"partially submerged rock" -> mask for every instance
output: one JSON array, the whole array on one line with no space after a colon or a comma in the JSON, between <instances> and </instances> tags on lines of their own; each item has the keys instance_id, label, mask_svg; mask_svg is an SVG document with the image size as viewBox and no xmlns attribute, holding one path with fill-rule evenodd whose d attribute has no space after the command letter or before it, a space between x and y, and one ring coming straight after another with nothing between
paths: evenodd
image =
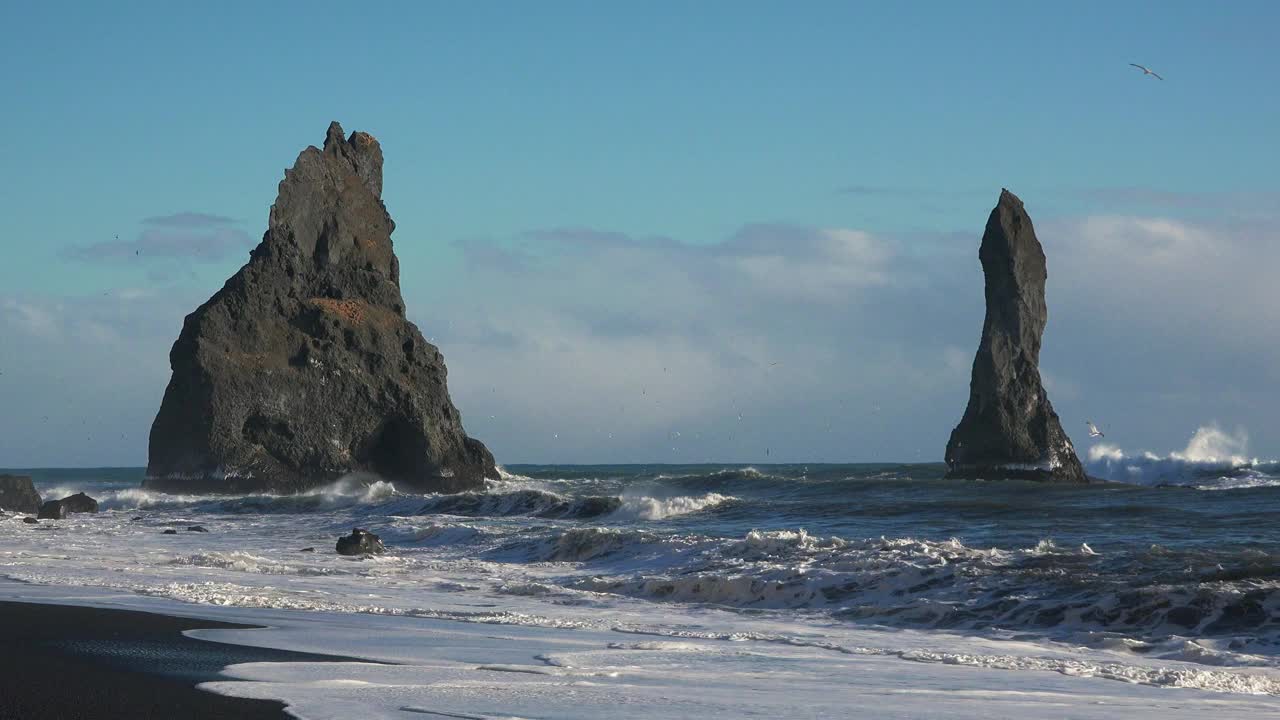
<instances>
[{"instance_id":1,"label":"partially submerged rock","mask_svg":"<svg viewBox=\"0 0 1280 720\"><path fill-rule=\"evenodd\" d=\"M99 506L98 501L82 492L62 498L60 501L67 509L68 513L95 513L99 512Z\"/></svg>"},{"instance_id":2,"label":"partially submerged rock","mask_svg":"<svg viewBox=\"0 0 1280 720\"><path fill-rule=\"evenodd\" d=\"M27 524L38 524L39 522L38 518L28 516L23 518L23 522Z\"/></svg>"},{"instance_id":3,"label":"partially submerged rock","mask_svg":"<svg viewBox=\"0 0 1280 720\"><path fill-rule=\"evenodd\" d=\"M78 513L95 513L99 512L98 501L82 492L56 500L50 500L43 503L39 508L38 515L39 519L65 519L69 514Z\"/></svg>"},{"instance_id":4,"label":"partially submerged rock","mask_svg":"<svg viewBox=\"0 0 1280 720\"><path fill-rule=\"evenodd\" d=\"M467 436L447 392L445 364L440 353L407 318L399 284L399 265L389 236L395 227L382 202L382 152L375 138L359 131L345 139L341 126L332 123L322 149L307 147L285 174L263 238L248 262L208 301L188 316L170 355L173 374L151 432L146 487L168 492L297 492L334 481L349 473L371 473L417 491L452 492L482 487L484 477L497 478L493 457L482 443Z\"/></svg>"},{"instance_id":5,"label":"partially submerged rock","mask_svg":"<svg viewBox=\"0 0 1280 720\"><path fill-rule=\"evenodd\" d=\"M336 550L338 554L350 556L376 554L384 552L386 548L378 536L360 528L354 528L351 534L339 538L336 545Z\"/></svg>"},{"instance_id":6,"label":"partially submerged rock","mask_svg":"<svg viewBox=\"0 0 1280 720\"><path fill-rule=\"evenodd\" d=\"M68 514L68 508L59 500L51 500L43 503L38 510L38 519L65 519Z\"/></svg>"},{"instance_id":7,"label":"partially submerged rock","mask_svg":"<svg viewBox=\"0 0 1280 720\"><path fill-rule=\"evenodd\" d=\"M985 276L986 315L981 340L973 365L970 398L963 417L950 436L945 455L949 478L990 479L1022 479L1074 483L1089 481L1043 387L1038 367L1042 336L1047 322L1045 287L1047 276L1045 256L1021 200L1004 189L989 218L979 252Z\"/></svg>"},{"instance_id":8,"label":"partially submerged rock","mask_svg":"<svg viewBox=\"0 0 1280 720\"><path fill-rule=\"evenodd\" d=\"M41 503L41 499L33 484L32 479L28 476L5 474L0 474L0 509L22 513L36 513Z\"/></svg>"}]
</instances>

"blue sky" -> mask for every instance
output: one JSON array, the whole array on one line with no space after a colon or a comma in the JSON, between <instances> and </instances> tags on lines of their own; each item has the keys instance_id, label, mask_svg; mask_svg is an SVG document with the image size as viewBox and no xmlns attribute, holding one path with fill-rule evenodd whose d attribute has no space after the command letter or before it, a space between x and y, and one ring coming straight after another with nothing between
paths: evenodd
<instances>
[{"instance_id":1,"label":"blue sky","mask_svg":"<svg viewBox=\"0 0 1280 720\"><path fill-rule=\"evenodd\" d=\"M466 426L508 461L761 460L765 445L794 460L936 459L965 402L968 364L982 323L976 240L1001 186L1027 201L1049 253L1051 315L1044 366L1060 387L1050 393L1064 417L1090 413L1122 426L1126 448L1168 452L1206 422L1248 431L1251 451L1280 455L1275 406L1277 295L1269 289L1277 228L1280 97L1267 83L1280 69L1269 33L1280 21L1275 3L784 3L229 3L183 9L160 3L12 5L0 54L6 148L0 195L5 263L0 264L0 393L23 412L0 419L0 465L143 464L147 430L167 378L166 354L184 315L233 273L261 232L281 174L304 145L320 142L329 119L377 135L387 155L385 200L394 218L410 313L443 348ZM666 360L667 409L606 408L569 396L620 397ZM757 416L730 440L723 422L737 422L738 393L750 397ZM754 374L768 357L804 355L791 373ZM1143 78L1128 62L1147 63L1168 79Z\"/></svg>"}]
</instances>

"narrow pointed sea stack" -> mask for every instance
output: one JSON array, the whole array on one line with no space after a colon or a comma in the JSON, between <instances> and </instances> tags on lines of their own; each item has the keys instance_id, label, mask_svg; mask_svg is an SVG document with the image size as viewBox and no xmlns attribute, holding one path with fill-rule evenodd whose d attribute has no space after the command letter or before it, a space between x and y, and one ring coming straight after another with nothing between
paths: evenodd
<instances>
[{"instance_id":1,"label":"narrow pointed sea stack","mask_svg":"<svg viewBox=\"0 0 1280 720\"><path fill-rule=\"evenodd\" d=\"M444 358L405 317L398 267L390 236L395 227L381 200L383 155L376 139L359 131L345 139L341 126L331 124L322 149L306 147L282 180L263 240L252 252L250 260L209 300L188 316L170 355L173 373L151 431L146 487L169 492L296 492L324 484L350 473L369 472L418 491L453 492L481 486L485 477L497 477L493 457L480 442L467 436L447 392Z\"/></svg>"},{"instance_id":2,"label":"narrow pointed sea stack","mask_svg":"<svg viewBox=\"0 0 1280 720\"><path fill-rule=\"evenodd\" d=\"M1074 483L1089 482L1070 442L1042 386L1038 365L1042 337L1047 321L1045 286L1047 275L1045 256L1021 200L1004 189L989 218L979 252L985 276L986 314L981 341L973 365L970 398L963 417L950 436L945 455L949 478L986 479L1022 479Z\"/></svg>"}]
</instances>

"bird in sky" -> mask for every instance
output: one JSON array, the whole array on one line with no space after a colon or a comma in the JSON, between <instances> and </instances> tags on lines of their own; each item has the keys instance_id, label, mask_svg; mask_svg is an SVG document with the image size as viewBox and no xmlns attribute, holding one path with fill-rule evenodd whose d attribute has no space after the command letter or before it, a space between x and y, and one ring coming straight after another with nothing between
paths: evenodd
<instances>
[{"instance_id":1,"label":"bird in sky","mask_svg":"<svg viewBox=\"0 0 1280 720\"><path fill-rule=\"evenodd\" d=\"M1140 64L1130 63L1130 65L1143 71L1144 75L1149 75L1155 77L1156 79L1163 80L1163 79L1160 75L1148 68Z\"/></svg>"},{"instance_id":2,"label":"bird in sky","mask_svg":"<svg viewBox=\"0 0 1280 720\"><path fill-rule=\"evenodd\" d=\"M1105 434L1100 430L1092 422L1087 420L1086 423L1089 429L1089 437L1093 438L1096 437L1105 437Z\"/></svg>"}]
</instances>

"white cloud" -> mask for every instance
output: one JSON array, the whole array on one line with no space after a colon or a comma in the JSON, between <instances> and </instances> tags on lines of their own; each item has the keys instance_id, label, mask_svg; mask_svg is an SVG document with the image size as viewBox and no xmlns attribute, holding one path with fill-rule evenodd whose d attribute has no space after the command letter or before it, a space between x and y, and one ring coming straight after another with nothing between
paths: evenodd
<instances>
[{"instance_id":1,"label":"white cloud","mask_svg":"<svg viewBox=\"0 0 1280 720\"><path fill-rule=\"evenodd\" d=\"M11 339L16 339L17 332L24 332L43 339L50 340L57 339L62 333L55 315L56 308L47 308L12 298L5 298L0 308L3 308L5 325L13 327L15 332L9 335Z\"/></svg>"},{"instance_id":2,"label":"white cloud","mask_svg":"<svg viewBox=\"0 0 1280 720\"><path fill-rule=\"evenodd\" d=\"M976 254L980 231L925 237L883 237L856 230L751 224L719 243L700 245L577 229L570 233L537 233L538 244L488 244L470 272L501 289L471 311L442 297L408 306L430 308L429 326L452 318L469 333L441 333L455 396L472 429L510 457L550 460L655 459L665 426L747 431L760 447L784 434L799 458L850 459L936 458L967 400L968 376L982 324L982 278ZM1280 258L1267 227L1199 224L1168 218L1107 215L1043 223L1038 229L1049 259L1049 319L1041 373L1070 433L1088 416L1103 418L1123 436L1153 446L1167 446L1171 435L1212 415L1257 425L1275 412L1252 391L1278 376L1280 342L1258 329L1275 316L1280 299L1268 273ZM542 443L522 440L517 428L542 424L537 408L553 408L558 428L583 428L581 444L544 456ZM722 439L703 443L714 458L755 459L757 450ZM511 406L483 396L493 375L510 380ZM615 433L613 447L594 446L590 431L607 426ZM743 401L750 405L762 424L748 429L736 419ZM825 436L828 421L844 431L838 439ZM496 411L507 413L506 424L486 422ZM649 407L635 403L643 384Z\"/></svg>"},{"instance_id":3,"label":"white cloud","mask_svg":"<svg viewBox=\"0 0 1280 720\"><path fill-rule=\"evenodd\" d=\"M446 354L451 391L469 429L506 461L746 461L781 460L936 460L968 399L968 375L982 325L982 277L976 254L981 227L963 233L893 237L849 229L750 224L718 242L699 244L577 228L532 233L506 241L463 244L466 262L428 274L406 270L403 279L409 313ZM1182 447L1187 429L1214 417L1250 428L1259 453L1280 455L1280 431L1271 390L1280 382L1280 342L1275 335L1280 289L1270 278L1280 259L1275 229L1264 225L1213 224L1158 217L1108 215L1044 222L1037 228L1048 255L1050 319L1042 355L1042 374L1067 431L1078 434L1086 417L1105 424L1109 438L1126 447ZM0 460L11 464L142 463L149 426L169 376L167 354L185 316L205 296L161 290L120 289L95 297L0 296L0 384L7 400L60 424L56 431L35 427L21 414L0 418ZM78 431L97 422L93 441L76 441ZM457 283L436 284L444 273L456 274Z\"/></svg>"},{"instance_id":4,"label":"white cloud","mask_svg":"<svg viewBox=\"0 0 1280 720\"><path fill-rule=\"evenodd\" d=\"M769 457L866 457L884 444L887 423L869 410L879 404L901 406L916 403L957 379L943 372L943 343L898 326L898 298L915 294L894 285L919 271L911 262L898 267L893 242L859 230L750 224L719 243L698 245L580 229L533 232L513 245L468 242L469 271L477 283L502 289L484 298L408 300L410 311L438 341L450 366L450 386L469 429L509 457L533 460L671 460L713 459ZM556 427L556 447L518 429ZM932 351L916 354L905 340L912 336ZM960 404L967 395L967 380L961 380ZM673 430L681 433L674 449L670 441Z\"/></svg>"},{"instance_id":5,"label":"white cloud","mask_svg":"<svg viewBox=\"0 0 1280 720\"><path fill-rule=\"evenodd\" d=\"M1046 252L1050 253L1051 301L1060 297L1069 307L1096 318L1103 324L1121 325L1136 335L1156 332L1179 343L1200 337L1221 345L1272 353L1277 345L1259 334L1280 322L1280 284L1272 279L1280 264L1280 231L1275 227L1251 224L1206 224L1167 218L1111 215L1053 224L1045 235ZM1056 277L1069 277L1072 285L1053 284Z\"/></svg>"},{"instance_id":6,"label":"white cloud","mask_svg":"<svg viewBox=\"0 0 1280 720\"><path fill-rule=\"evenodd\" d=\"M176 337L184 316L198 301L189 295L117 292L104 295L65 297L0 295L0 393L10 411L0 416L0 466L145 465L147 433L168 379L168 351Z\"/></svg>"},{"instance_id":7,"label":"white cloud","mask_svg":"<svg viewBox=\"0 0 1280 720\"><path fill-rule=\"evenodd\" d=\"M883 285L888 282L887 266L892 258L891 248L883 241L861 231L842 229L807 230L774 226L779 241L774 247L760 247L761 243L753 242L746 248L737 248L731 241L724 249L731 265L730 272L739 272L745 281L760 291L795 300L831 303L846 302L853 290Z\"/></svg>"}]
</instances>

